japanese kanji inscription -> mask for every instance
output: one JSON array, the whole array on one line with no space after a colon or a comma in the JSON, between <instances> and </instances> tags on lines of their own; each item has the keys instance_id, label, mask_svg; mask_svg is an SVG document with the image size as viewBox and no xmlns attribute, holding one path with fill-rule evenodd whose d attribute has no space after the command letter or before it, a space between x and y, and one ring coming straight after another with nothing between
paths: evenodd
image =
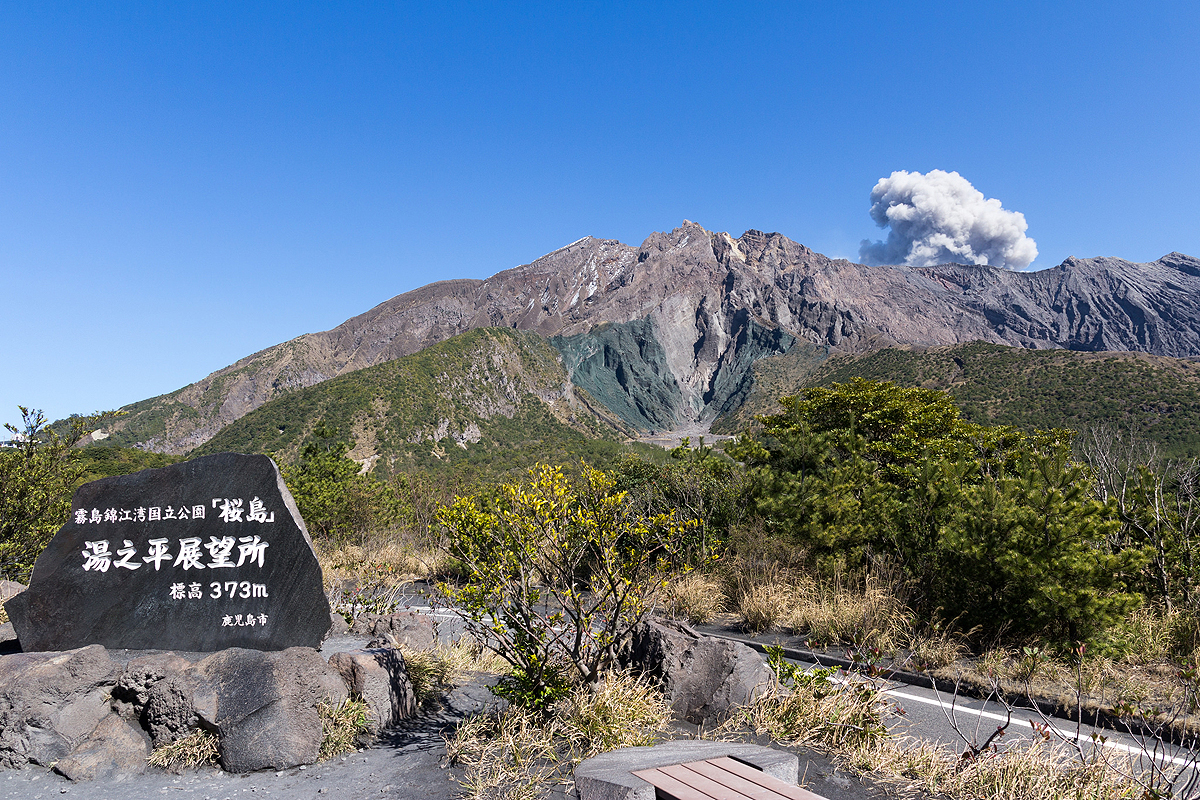
<instances>
[{"instance_id":1,"label":"japanese kanji inscription","mask_svg":"<svg viewBox=\"0 0 1200 800\"><path fill-rule=\"evenodd\" d=\"M5 604L24 650L64 650L96 643L112 648L208 651L240 646L268 651L297 645L318 646L331 621L318 566L307 531L273 461L267 457L223 453L163 468L99 481L80 487L74 498L72 515L35 564L29 589Z\"/></svg>"}]
</instances>

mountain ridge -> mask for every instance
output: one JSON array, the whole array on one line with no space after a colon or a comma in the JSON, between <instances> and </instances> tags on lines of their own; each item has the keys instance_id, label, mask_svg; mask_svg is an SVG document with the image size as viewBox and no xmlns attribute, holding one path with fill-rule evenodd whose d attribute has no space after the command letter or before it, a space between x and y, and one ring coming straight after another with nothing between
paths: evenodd
<instances>
[{"instance_id":1,"label":"mountain ridge","mask_svg":"<svg viewBox=\"0 0 1200 800\"><path fill-rule=\"evenodd\" d=\"M130 413L110 429L115 442L168 453L188 452L249 411L287 392L407 355L473 328L510 327L551 339L563 357L568 379L605 405L629 427L646 430L709 424L747 395L754 362L801 344L854 353L894 344L945 346L976 340L1019 347L1138 351L1178 357L1200 355L1200 260L1176 252L1144 265L1113 258L1075 259L1040 272L1018 273L987 266L873 267L826 257L780 234L749 230L737 239L686 220L672 232L651 234L639 247L589 236L489 278L444 280L398 295L326 332L309 333L255 353L176 392L126 406Z\"/></svg>"}]
</instances>

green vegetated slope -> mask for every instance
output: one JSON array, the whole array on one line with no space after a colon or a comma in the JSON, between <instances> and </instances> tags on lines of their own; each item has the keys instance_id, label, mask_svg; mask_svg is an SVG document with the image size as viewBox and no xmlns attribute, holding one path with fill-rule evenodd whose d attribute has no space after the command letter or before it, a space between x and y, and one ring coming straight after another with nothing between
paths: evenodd
<instances>
[{"instance_id":1,"label":"green vegetated slope","mask_svg":"<svg viewBox=\"0 0 1200 800\"><path fill-rule=\"evenodd\" d=\"M79 482L81 484L102 478L129 474L146 469L158 468L182 461L182 457L144 451L134 448L99 445L91 445L79 449L78 453L85 470Z\"/></svg>"},{"instance_id":2,"label":"green vegetated slope","mask_svg":"<svg viewBox=\"0 0 1200 800\"><path fill-rule=\"evenodd\" d=\"M995 425L1012 425L1022 429L1062 427L1078 430L1093 423L1117 424L1158 443L1165 456L1200 456L1200 362L1134 353L1031 350L975 342L957 346L925 349L888 348L856 356L834 356L813 369L792 390L844 382L856 377L947 391L970 421Z\"/></svg>"},{"instance_id":3,"label":"green vegetated slope","mask_svg":"<svg viewBox=\"0 0 1200 800\"><path fill-rule=\"evenodd\" d=\"M188 457L229 450L270 453L283 464L293 463L318 423L336 429L338 438L355 442L350 455L359 460L379 456L372 467L378 475L415 470L431 473L472 472L476 477L504 475L542 461L564 463L582 458L603 465L628 448L615 428L603 418L604 409L568 383L556 351L538 336L506 328L484 328L470 331L403 358L353 372L285 395L267 403L223 429Z\"/></svg>"},{"instance_id":4,"label":"green vegetated slope","mask_svg":"<svg viewBox=\"0 0 1200 800\"><path fill-rule=\"evenodd\" d=\"M173 425L182 420L193 422L200 419L201 412L177 399L188 387L184 387L171 393L133 403L121 409L127 413L127 417L116 424L109 426L110 436L108 441L115 446L128 446L140 442L153 441L162 437Z\"/></svg>"}]
</instances>

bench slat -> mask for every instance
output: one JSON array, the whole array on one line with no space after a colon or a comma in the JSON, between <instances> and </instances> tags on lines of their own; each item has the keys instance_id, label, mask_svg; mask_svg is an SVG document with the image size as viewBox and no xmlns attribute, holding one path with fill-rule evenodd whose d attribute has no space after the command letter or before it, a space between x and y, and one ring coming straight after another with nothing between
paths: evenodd
<instances>
[{"instance_id":1,"label":"bench slat","mask_svg":"<svg viewBox=\"0 0 1200 800\"><path fill-rule=\"evenodd\" d=\"M688 768L738 792L754 800L782 800L785 796L775 789L765 785L762 779L771 777L759 772L757 777L743 777L728 770L710 760L687 763Z\"/></svg>"},{"instance_id":2,"label":"bench slat","mask_svg":"<svg viewBox=\"0 0 1200 800\"><path fill-rule=\"evenodd\" d=\"M660 771L694 788L713 800L754 800L754 799L697 772L692 769L689 763L669 766L659 767Z\"/></svg>"},{"instance_id":3,"label":"bench slat","mask_svg":"<svg viewBox=\"0 0 1200 800\"><path fill-rule=\"evenodd\" d=\"M791 800L825 800L819 796L798 786L787 783L771 776L754 767L727 756L709 759L708 762L735 775L770 789Z\"/></svg>"},{"instance_id":4,"label":"bench slat","mask_svg":"<svg viewBox=\"0 0 1200 800\"><path fill-rule=\"evenodd\" d=\"M682 782L664 773L658 767L644 770L635 771L631 773L644 780L676 800L711 800L713 799Z\"/></svg>"}]
</instances>

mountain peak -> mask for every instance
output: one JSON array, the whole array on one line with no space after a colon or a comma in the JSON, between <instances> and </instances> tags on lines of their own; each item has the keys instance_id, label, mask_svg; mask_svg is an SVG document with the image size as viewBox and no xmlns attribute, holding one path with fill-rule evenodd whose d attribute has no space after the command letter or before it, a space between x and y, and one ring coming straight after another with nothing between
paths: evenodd
<instances>
[{"instance_id":1,"label":"mountain peak","mask_svg":"<svg viewBox=\"0 0 1200 800\"><path fill-rule=\"evenodd\" d=\"M780 234L749 229L736 239L685 219L678 229L649 235L639 247L588 236L484 280L442 281L399 295L331 330L304 336L262 351L170 395L137 404L114 430L115 442L169 452L186 452L247 412L286 392L404 356L478 327L502 327L535 333L556 343L570 381L635 428L704 425L748 392L754 362L806 342L815 352L858 351L887 344L950 345L976 340L1024 347L1139 351L1168 356L1200 356L1200 260L1174 252L1148 265L1114 259L1066 259L1058 269L1029 273L953 264L932 267L866 266L843 260L834 261Z\"/></svg>"}]
</instances>

